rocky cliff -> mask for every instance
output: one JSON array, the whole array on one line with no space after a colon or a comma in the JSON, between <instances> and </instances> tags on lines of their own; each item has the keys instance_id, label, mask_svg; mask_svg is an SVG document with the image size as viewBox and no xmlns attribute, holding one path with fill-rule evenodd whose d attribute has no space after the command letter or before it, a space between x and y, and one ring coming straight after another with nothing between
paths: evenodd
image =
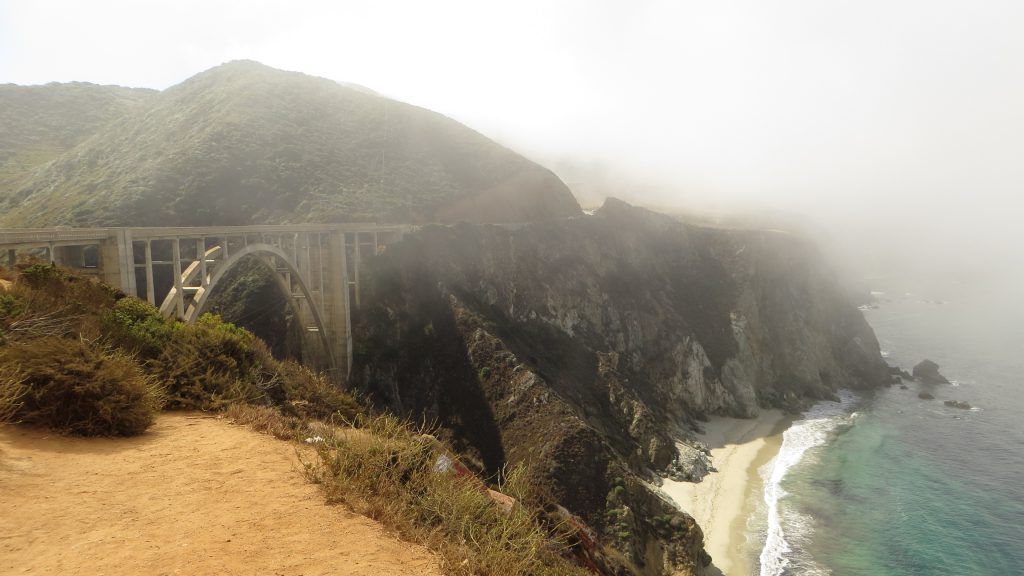
<instances>
[{"instance_id":1,"label":"rocky cliff","mask_svg":"<svg viewBox=\"0 0 1024 576\"><path fill-rule=\"evenodd\" d=\"M709 229L693 226L611 199L595 215L512 227L462 225L424 228L371 261L362 309L356 313L356 382L381 403L409 416L437 421L480 472L495 476L507 462L531 461L537 485L594 529L603 546L598 555L603 572L626 574L700 573L709 560L702 547L702 534L692 519L658 496L655 486L660 476L697 479L706 471L703 453L687 444L688 434L709 414L752 416L765 405L797 409L814 400L831 397L839 387L867 387L886 383L888 376L873 333L809 242L778 232Z\"/></svg>"}]
</instances>

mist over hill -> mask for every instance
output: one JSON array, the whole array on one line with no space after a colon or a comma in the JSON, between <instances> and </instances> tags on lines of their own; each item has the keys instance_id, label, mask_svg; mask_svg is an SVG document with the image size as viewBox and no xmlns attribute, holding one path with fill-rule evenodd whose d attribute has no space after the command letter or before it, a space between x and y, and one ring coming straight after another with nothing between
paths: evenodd
<instances>
[{"instance_id":1,"label":"mist over hill","mask_svg":"<svg viewBox=\"0 0 1024 576\"><path fill-rule=\"evenodd\" d=\"M523 221L579 214L579 206L567 187L551 172L443 115L374 94L368 89L268 67L252 61L234 61L206 71L160 93L103 87L99 95L78 85L52 85L0 90L0 110L27 90L35 93L12 126L42 126L39 147L47 153L34 153L31 133L3 145L19 151L0 158L10 175L0 181L0 223L7 226L54 225L181 225L361 221L442 222L500 222ZM134 96L138 106L123 105L128 96ZM33 154L34 162L14 160Z\"/></svg>"}]
</instances>

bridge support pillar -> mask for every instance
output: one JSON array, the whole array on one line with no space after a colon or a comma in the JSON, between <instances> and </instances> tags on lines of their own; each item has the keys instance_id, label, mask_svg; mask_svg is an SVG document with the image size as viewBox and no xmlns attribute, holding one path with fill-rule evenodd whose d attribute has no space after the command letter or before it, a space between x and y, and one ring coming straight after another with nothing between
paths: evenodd
<instances>
[{"instance_id":1,"label":"bridge support pillar","mask_svg":"<svg viewBox=\"0 0 1024 576\"><path fill-rule=\"evenodd\" d=\"M325 322L328 332L328 342L331 348L330 353L334 358L338 379L347 379L351 369L351 354L352 350L349 293L344 231L331 231L328 236L328 245L326 267L328 293L325 299Z\"/></svg>"},{"instance_id":2,"label":"bridge support pillar","mask_svg":"<svg viewBox=\"0 0 1024 576\"><path fill-rule=\"evenodd\" d=\"M115 229L113 234L101 242L99 248L99 264L100 278L109 285L118 287L128 295L136 296L136 288L134 258L131 231L126 229Z\"/></svg>"}]
</instances>

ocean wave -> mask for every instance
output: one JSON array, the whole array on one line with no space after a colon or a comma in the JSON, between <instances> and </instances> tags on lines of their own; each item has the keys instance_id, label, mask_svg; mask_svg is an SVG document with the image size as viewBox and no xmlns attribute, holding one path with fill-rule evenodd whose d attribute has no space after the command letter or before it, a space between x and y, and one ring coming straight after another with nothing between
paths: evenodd
<instances>
[{"instance_id":1,"label":"ocean wave","mask_svg":"<svg viewBox=\"0 0 1024 576\"><path fill-rule=\"evenodd\" d=\"M781 484L789 471L802 460L807 450L825 443L831 433L844 424L851 424L858 414L851 411L858 398L850 392L841 392L839 403L827 402L816 405L784 432L782 445L777 456L760 470L764 483L764 499L767 515L767 528L764 546L760 555L760 576L783 576L788 566L799 567L801 574L830 574L828 570L814 564L813 560L803 554L795 555L792 545L795 539L802 539L813 527L813 520L793 510L783 509L780 505L787 495Z\"/></svg>"}]
</instances>

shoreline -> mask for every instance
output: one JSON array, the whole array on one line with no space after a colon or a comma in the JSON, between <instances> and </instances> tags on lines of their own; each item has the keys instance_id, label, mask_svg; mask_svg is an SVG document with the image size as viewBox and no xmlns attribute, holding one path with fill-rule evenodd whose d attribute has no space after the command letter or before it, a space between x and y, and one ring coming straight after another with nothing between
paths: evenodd
<instances>
[{"instance_id":1,"label":"shoreline","mask_svg":"<svg viewBox=\"0 0 1024 576\"><path fill-rule=\"evenodd\" d=\"M755 510L756 496L764 485L757 470L776 456L781 448L782 434L793 422L793 417L774 409L762 411L755 419L715 417L705 425L705 433L696 436L711 448L712 464L718 472L710 472L700 483L678 482L666 479L661 488L679 507L693 516L704 532L705 548L713 560L708 573L730 576L745 576L753 573L747 539L747 521Z\"/></svg>"}]
</instances>

